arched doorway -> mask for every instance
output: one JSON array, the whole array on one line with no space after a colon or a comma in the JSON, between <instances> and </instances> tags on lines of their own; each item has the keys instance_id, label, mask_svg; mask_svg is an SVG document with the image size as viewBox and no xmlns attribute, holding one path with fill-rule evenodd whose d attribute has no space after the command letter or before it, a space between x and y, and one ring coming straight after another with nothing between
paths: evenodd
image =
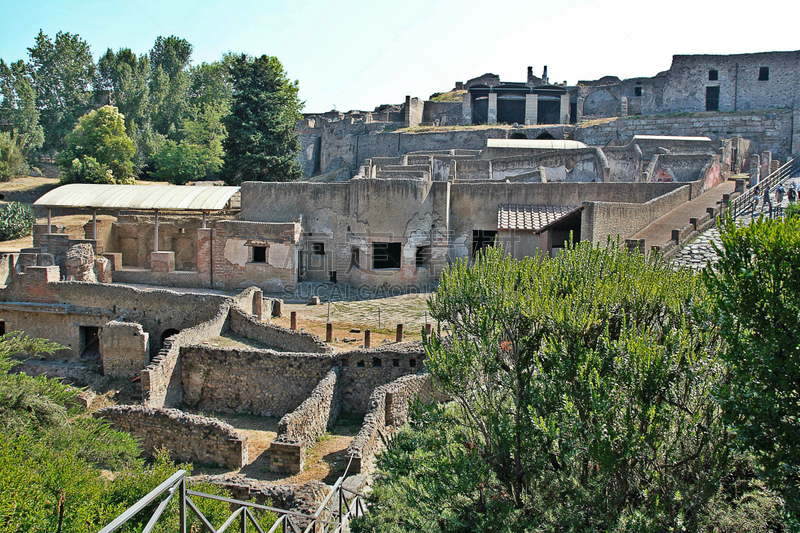
<instances>
[{"instance_id":1,"label":"arched doorway","mask_svg":"<svg viewBox=\"0 0 800 533\"><path fill-rule=\"evenodd\" d=\"M545 131L541 133L536 137L536 140L553 140L555 139L553 135L546 131Z\"/></svg>"},{"instance_id":2,"label":"arched doorway","mask_svg":"<svg viewBox=\"0 0 800 533\"><path fill-rule=\"evenodd\" d=\"M162 334L160 340L160 347L163 347L166 340L170 337L180 332L176 329L166 329Z\"/></svg>"},{"instance_id":3,"label":"arched doorway","mask_svg":"<svg viewBox=\"0 0 800 533\"><path fill-rule=\"evenodd\" d=\"M519 132L515 132L511 134L509 138L512 139L528 139L528 137L523 133Z\"/></svg>"}]
</instances>

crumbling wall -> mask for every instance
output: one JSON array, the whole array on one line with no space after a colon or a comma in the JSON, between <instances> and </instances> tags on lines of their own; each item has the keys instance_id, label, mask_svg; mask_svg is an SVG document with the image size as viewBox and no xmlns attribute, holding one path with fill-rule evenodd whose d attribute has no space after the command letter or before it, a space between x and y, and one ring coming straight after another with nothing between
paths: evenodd
<instances>
[{"instance_id":1,"label":"crumbling wall","mask_svg":"<svg viewBox=\"0 0 800 533\"><path fill-rule=\"evenodd\" d=\"M425 352L421 342L407 343L396 344L370 349L361 349L339 354L338 358L341 370L340 379L342 391L342 405L345 412L362 414L368 412L370 403L370 394L378 387L395 380L404 375L424 373Z\"/></svg>"},{"instance_id":2,"label":"crumbling wall","mask_svg":"<svg viewBox=\"0 0 800 533\"><path fill-rule=\"evenodd\" d=\"M235 333L250 339L258 341L277 350L296 352L321 353L330 353L331 349L317 336L307 332L290 330L276 325L255 320L252 316L234 308L231 311L230 329Z\"/></svg>"},{"instance_id":3,"label":"crumbling wall","mask_svg":"<svg viewBox=\"0 0 800 533\"><path fill-rule=\"evenodd\" d=\"M146 456L153 456L158 449L166 447L174 461L208 463L221 465L237 470L248 463L247 437L238 433L232 426L217 419L193 415L174 409L160 409L131 405L119 405L104 408L95 412L93 416L110 422L116 429L130 434L140 439Z\"/></svg>"},{"instance_id":4,"label":"crumbling wall","mask_svg":"<svg viewBox=\"0 0 800 533\"><path fill-rule=\"evenodd\" d=\"M337 362L334 356L326 354L298 353L281 353L270 350L218 348L202 345L191 345L180 350L183 402L191 407L204 410L228 412L245 412L263 416L281 416L296 409L312 392L315 387Z\"/></svg>"},{"instance_id":5,"label":"crumbling wall","mask_svg":"<svg viewBox=\"0 0 800 533\"><path fill-rule=\"evenodd\" d=\"M333 367L317 385L309 396L298 408L282 417L279 423L278 435L271 445L270 470L276 472L288 472L297 473L303 470L305 450L314 444L321 435L336 422L341 406L341 390L338 383L339 367Z\"/></svg>"},{"instance_id":6,"label":"crumbling wall","mask_svg":"<svg viewBox=\"0 0 800 533\"><path fill-rule=\"evenodd\" d=\"M350 471L355 473L362 472L369 472L372 468L375 456L382 448L384 439L389 436L400 427L407 422L408 403L418 396L422 402L431 402L433 394L430 375L426 373L417 375L404 376L390 383L377 388L371 394L369 400L369 410L366 415L361 429L350 445L347 450L347 456L352 458Z\"/></svg>"},{"instance_id":7,"label":"crumbling wall","mask_svg":"<svg viewBox=\"0 0 800 533\"><path fill-rule=\"evenodd\" d=\"M162 348L149 366L144 369L141 374L141 381L143 401L145 405L152 407L177 406L184 400L184 393L181 380L181 347L201 343L209 338L220 335L228 326L230 303L219 307L217 314L212 319L191 328L185 329L165 340Z\"/></svg>"},{"instance_id":8,"label":"crumbling wall","mask_svg":"<svg viewBox=\"0 0 800 533\"><path fill-rule=\"evenodd\" d=\"M149 361L149 334L145 332L140 324L115 320L104 324L100 334L100 350L104 375L115 377L132 377L140 373L147 365Z\"/></svg>"}]
</instances>

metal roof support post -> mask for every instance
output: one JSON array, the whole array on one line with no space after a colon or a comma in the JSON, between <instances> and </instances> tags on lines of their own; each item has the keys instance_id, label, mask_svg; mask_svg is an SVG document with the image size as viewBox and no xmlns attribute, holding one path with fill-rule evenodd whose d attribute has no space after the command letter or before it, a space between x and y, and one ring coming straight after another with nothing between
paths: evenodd
<instances>
[{"instance_id":1,"label":"metal roof support post","mask_svg":"<svg viewBox=\"0 0 800 533\"><path fill-rule=\"evenodd\" d=\"M207 228L206 211L203 211L202 214L202 227L203 229Z\"/></svg>"},{"instance_id":2,"label":"metal roof support post","mask_svg":"<svg viewBox=\"0 0 800 533\"><path fill-rule=\"evenodd\" d=\"M92 220L93 224L92 229L92 240L96 241L97 237L97 210L93 208L93 213Z\"/></svg>"},{"instance_id":3,"label":"metal roof support post","mask_svg":"<svg viewBox=\"0 0 800 533\"><path fill-rule=\"evenodd\" d=\"M155 213L154 236L154 252L158 252L159 226L159 211L155 209Z\"/></svg>"},{"instance_id":4,"label":"metal roof support post","mask_svg":"<svg viewBox=\"0 0 800 533\"><path fill-rule=\"evenodd\" d=\"M48 207L47 214L47 229L45 233L48 234L52 233L51 226L52 228L52 223L51 219L52 219L51 213L52 209Z\"/></svg>"}]
</instances>

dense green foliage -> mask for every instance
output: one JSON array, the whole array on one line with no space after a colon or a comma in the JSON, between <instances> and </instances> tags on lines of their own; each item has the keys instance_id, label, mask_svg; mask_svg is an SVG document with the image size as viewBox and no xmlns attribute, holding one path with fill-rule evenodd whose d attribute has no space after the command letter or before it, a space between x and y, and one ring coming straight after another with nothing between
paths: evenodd
<instances>
[{"instance_id":1,"label":"dense green foliage","mask_svg":"<svg viewBox=\"0 0 800 533\"><path fill-rule=\"evenodd\" d=\"M155 179L181 185L191 181L196 181L204 179L208 173L217 171L221 165L221 160L213 155L210 149L199 145L182 142L169 141L152 157L155 170L152 175Z\"/></svg>"},{"instance_id":2,"label":"dense green foliage","mask_svg":"<svg viewBox=\"0 0 800 533\"><path fill-rule=\"evenodd\" d=\"M180 468L191 469L191 465L175 465L163 450L149 467L140 459L136 441L128 435L110 429L107 424L88 416L75 400L80 391L56 380L9 373L12 363L8 358L13 355L51 352L59 347L43 340L33 340L16 333L0 337L0 490L0 532L50 533L59 532L90 533L98 531ZM231 513L226 503L203 498L193 498L201 511L217 528ZM155 530L161 532L175 531L177 524L177 501L174 497ZM132 520L122 531L141 531L155 508L156 502ZM207 483L191 487L202 492L222 495L223 491ZM201 525L190 511L188 531L201 532ZM259 519L265 531L275 521L274 515L265 514Z\"/></svg>"},{"instance_id":3,"label":"dense green foliage","mask_svg":"<svg viewBox=\"0 0 800 533\"><path fill-rule=\"evenodd\" d=\"M0 182L5 182L15 178L27 175L29 168L25 160L23 152L19 142L20 138L13 133L5 132L0 132Z\"/></svg>"},{"instance_id":4,"label":"dense green foliage","mask_svg":"<svg viewBox=\"0 0 800 533\"><path fill-rule=\"evenodd\" d=\"M130 184L134 183L133 160L135 149L134 144L125 132L124 119L115 107L105 106L81 117L76 127L66 138L66 148L57 156L57 162L61 171L63 183L111 183Z\"/></svg>"},{"instance_id":5,"label":"dense green foliage","mask_svg":"<svg viewBox=\"0 0 800 533\"><path fill-rule=\"evenodd\" d=\"M712 295L721 332L729 346L725 356L731 370L730 379L721 390L720 397L727 420L736 430L738 441L745 449L752 452L767 484L784 497L794 531L800 531L800 399L800 217L793 216L786 219L761 219L743 227L737 227L729 220L721 234L723 246L718 265L705 273L704 277Z\"/></svg>"},{"instance_id":6,"label":"dense green foliage","mask_svg":"<svg viewBox=\"0 0 800 533\"><path fill-rule=\"evenodd\" d=\"M30 163L42 156L55 156L68 148L65 138L76 126L80 117L105 105L116 107L124 118L125 131L135 147L131 175L147 177L155 170L156 156L169 141L177 145L182 143L204 148L206 178L220 171L225 154L223 143L227 135L226 124L236 124L236 119L230 119L233 91L231 71L238 57L226 52L219 61L192 65L193 46L183 38L158 36L150 52L138 55L129 48L109 49L94 64L89 45L77 35L61 32L52 39L40 31L29 51L28 62L0 60L0 120L16 140L15 159L19 153ZM110 164L97 155L67 160L68 154L60 157L67 181L110 182L106 171ZM279 98L271 98L270 139L277 139L281 134L280 121L285 118L291 125L300 107L296 99L296 86L279 77L275 83L287 83L289 87L278 92L294 97L286 100L290 107L283 113L273 107L284 102ZM201 151L195 148L180 149L184 163L176 166L176 151L173 145L168 149L171 176L198 175L196 157ZM270 171L286 174L291 157L282 159L277 155L284 149L296 151L300 146L292 143L290 134L288 140L279 140L271 149ZM272 58L271 68L283 77L281 65ZM163 162L155 179L164 179L164 154L160 154ZM264 143L257 145L258 150L264 149ZM115 181L120 179L112 169Z\"/></svg>"},{"instance_id":7,"label":"dense green foliage","mask_svg":"<svg viewBox=\"0 0 800 533\"><path fill-rule=\"evenodd\" d=\"M11 240L30 235L32 232L35 221L35 215L33 209L29 206L15 202L10 202L0 207L0 241L4 241Z\"/></svg>"},{"instance_id":8,"label":"dense green foliage","mask_svg":"<svg viewBox=\"0 0 800 533\"><path fill-rule=\"evenodd\" d=\"M379 460L380 476L371 499L373 513L360 523L360 531L692 531L704 530L731 531L745 530L768 531L780 517L780 501L756 481L748 457L730 453L729 436L713 393L727 373L719 355L721 343L709 317L703 285L690 272L674 271L666 262L614 249L598 249L584 242L552 259L533 258L517 262L489 248L472 267L461 261L443 273L436 299L430 302L431 315L449 328L449 335L426 338L427 369L453 401L449 406L430 408L418 416L414 427L399 434Z\"/></svg>"},{"instance_id":9,"label":"dense green foliage","mask_svg":"<svg viewBox=\"0 0 800 533\"><path fill-rule=\"evenodd\" d=\"M303 175L295 154L301 149L295 125L303 105L298 98L298 84L290 81L277 58L264 55L257 58L241 55L231 59L231 80L234 91L230 114L223 119L228 135L224 141L225 159L222 174L227 183L238 184L244 181L288 181L297 180Z\"/></svg>"}]
</instances>

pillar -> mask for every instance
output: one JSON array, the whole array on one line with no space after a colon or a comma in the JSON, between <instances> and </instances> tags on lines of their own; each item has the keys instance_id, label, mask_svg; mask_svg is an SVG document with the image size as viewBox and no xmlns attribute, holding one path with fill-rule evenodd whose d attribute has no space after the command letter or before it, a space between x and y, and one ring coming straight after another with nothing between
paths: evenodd
<instances>
[{"instance_id":1,"label":"pillar","mask_svg":"<svg viewBox=\"0 0 800 533\"><path fill-rule=\"evenodd\" d=\"M538 94L526 94L525 111L525 125L536 125L538 122Z\"/></svg>"},{"instance_id":2,"label":"pillar","mask_svg":"<svg viewBox=\"0 0 800 533\"><path fill-rule=\"evenodd\" d=\"M159 251L158 247L159 233L159 214L158 210L155 210L154 233L154 253Z\"/></svg>"},{"instance_id":3,"label":"pillar","mask_svg":"<svg viewBox=\"0 0 800 533\"><path fill-rule=\"evenodd\" d=\"M396 342L399 343L403 341L404 333L404 325L402 324L398 324L396 330Z\"/></svg>"},{"instance_id":4,"label":"pillar","mask_svg":"<svg viewBox=\"0 0 800 533\"><path fill-rule=\"evenodd\" d=\"M628 116L628 101L627 97L621 97L620 102L620 117L624 117Z\"/></svg>"},{"instance_id":5,"label":"pillar","mask_svg":"<svg viewBox=\"0 0 800 533\"><path fill-rule=\"evenodd\" d=\"M371 348L371 330L365 330L364 333L364 348L367 349Z\"/></svg>"},{"instance_id":6,"label":"pillar","mask_svg":"<svg viewBox=\"0 0 800 533\"><path fill-rule=\"evenodd\" d=\"M297 330L297 312L295 311L291 311L290 316L290 329L293 330Z\"/></svg>"},{"instance_id":7,"label":"pillar","mask_svg":"<svg viewBox=\"0 0 800 533\"><path fill-rule=\"evenodd\" d=\"M471 125L472 121L471 102L471 94L468 92L463 95L462 100L462 124L467 125Z\"/></svg>"},{"instance_id":8,"label":"pillar","mask_svg":"<svg viewBox=\"0 0 800 533\"><path fill-rule=\"evenodd\" d=\"M487 123L491 125L497 123L497 93L490 92L488 95L488 116Z\"/></svg>"},{"instance_id":9,"label":"pillar","mask_svg":"<svg viewBox=\"0 0 800 533\"><path fill-rule=\"evenodd\" d=\"M561 95L560 115L562 124L569 124L570 98L568 94Z\"/></svg>"},{"instance_id":10,"label":"pillar","mask_svg":"<svg viewBox=\"0 0 800 533\"><path fill-rule=\"evenodd\" d=\"M326 326L326 338L325 342L329 343L332 342L333 336L333 330L332 323L327 323Z\"/></svg>"},{"instance_id":11,"label":"pillar","mask_svg":"<svg viewBox=\"0 0 800 533\"><path fill-rule=\"evenodd\" d=\"M253 303L252 305L253 309L253 313L257 318L258 323L263 321L263 293L259 288L253 293Z\"/></svg>"}]
</instances>

